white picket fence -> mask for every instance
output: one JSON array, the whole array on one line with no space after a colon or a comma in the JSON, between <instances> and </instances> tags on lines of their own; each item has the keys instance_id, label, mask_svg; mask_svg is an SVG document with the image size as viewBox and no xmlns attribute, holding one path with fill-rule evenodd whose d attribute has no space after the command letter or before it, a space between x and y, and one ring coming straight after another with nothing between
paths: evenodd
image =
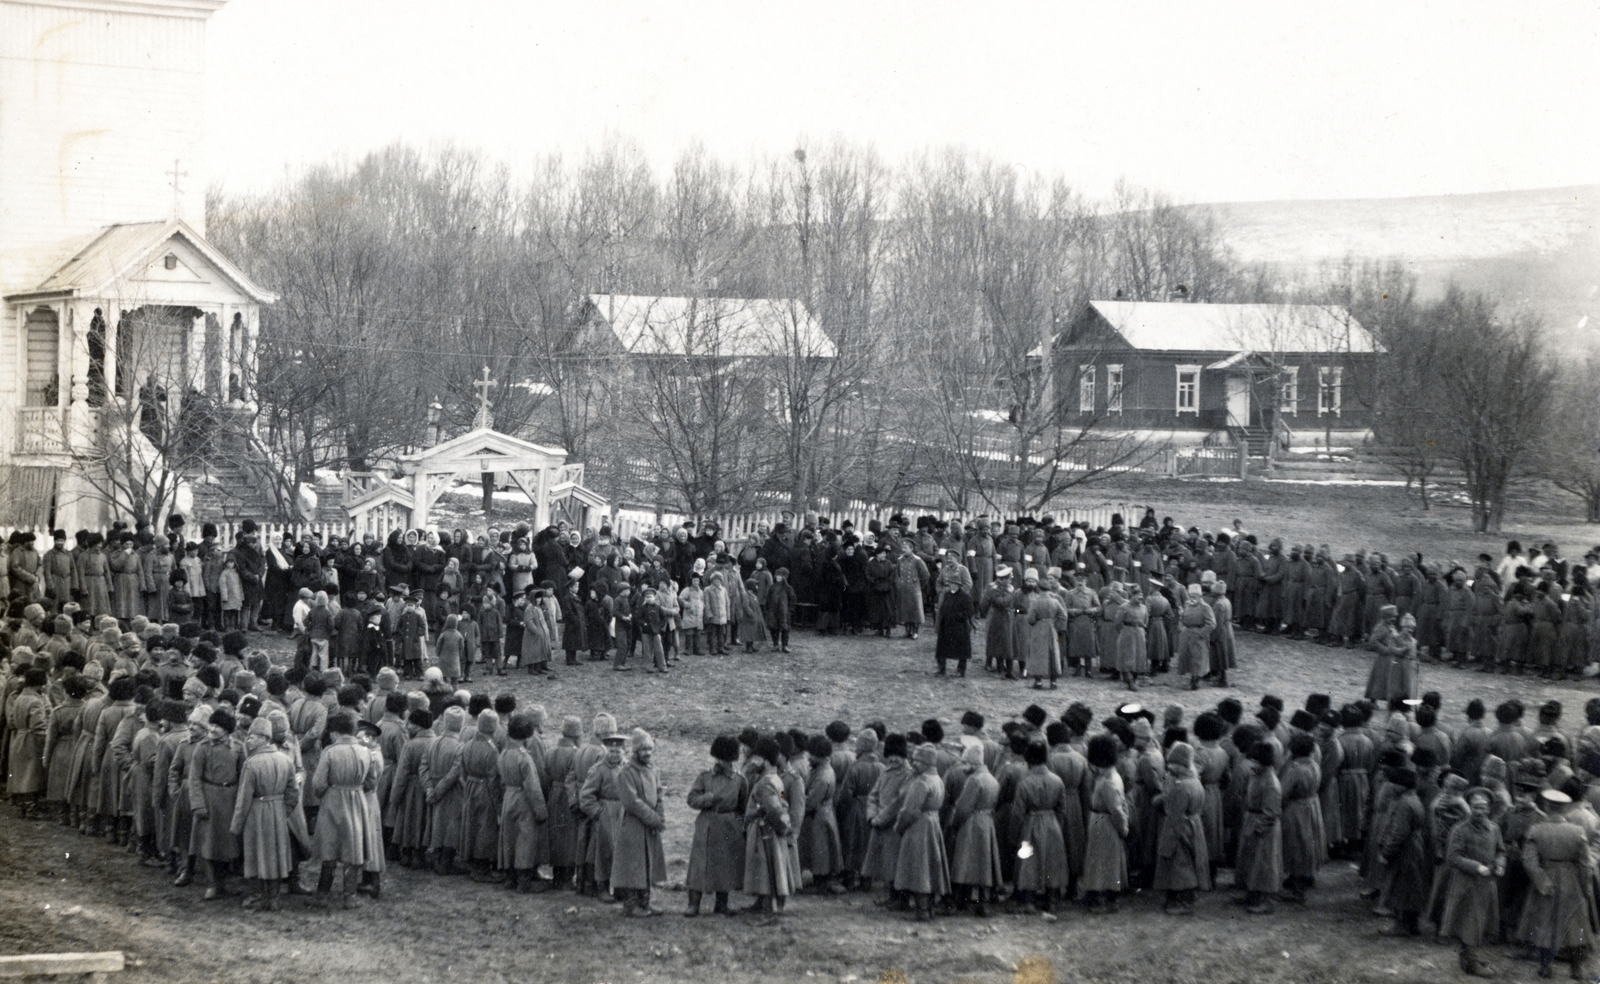
<instances>
[{"instance_id":1,"label":"white picket fence","mask_svg":"<svg viewBox=\"0 0 1600 984\"><path fill-rule=\"evenodd\" d=\"M610 524L615 535L624 538L645 534L658 523L672 529L692 519L716 522L724 540L730 544L754 536L761 525L771 528L782 522L794 528L804 524L792 511L778 509L693 517L670 511L654 511L628 508L614 510ZM908 506L876 506L861 502L851 502L843 509L819 511L808 515L827 520L829 527L840 528L848 521L859 532L865 532L874 519L885 525L898 512L913 522L920 516L930 515L942 520L966 523L984 514L994 519L996 514L944 509L924 509ZM1120 514L1128 525L1136 524L1143 513L1142 505L1118 502L1101 502L1086 504L1052 504L1034 515L1053 516L1058 523L1087 522L1091 528L1110 527L1113 515ZM263 542L277 542L287 531L297 540L309 532L325 543L330 536L361 536L350 522L314 522L310 523L258 523ZM217 523L219 544L232 544L241 524L234 522ZM184 528L185 539L199 540L201 524L190 520ZM36 546L42 551L49 548L49 530L36 530L39 540ZM13 528L0 527L0 541L9 536Z\"/></svg>"},{"instance_id":2,"label":"white picket fence","mask_svg":"<svg viewBox=\"0 0 1600 984\"><path fill-rule=\"evenodd\" d=\"M654 526L660 524L670 529L691 520L715 521L724 541L730 544L753 536L761 525L771 528L782 522L794 527L798 526L796 513L788 510L709 515L698 517L667 511L656 512L636 509L619 509L613 515L612 526L615 534L624 539L647 533ZM827 520L829 526L836 529L849 521L858 532L865 532L873 519L885 524L898 512L914 523L919 516L930 515L942 520L966 523L984 514L994 518L994 514L942 509L920 509L912 507L877 507L857 502L846 509L835 511L822 510L812 514ZM1075 522L1087 522L1091 528L1110 527L1113 515L1120 514L1126 524L1135 525L1143 514L1143 506L1126 503L1102 502L1091 504L1055 504L1034 514L1039 517L1050 515L1062 526Z\"/></svg>"}]
</instances>

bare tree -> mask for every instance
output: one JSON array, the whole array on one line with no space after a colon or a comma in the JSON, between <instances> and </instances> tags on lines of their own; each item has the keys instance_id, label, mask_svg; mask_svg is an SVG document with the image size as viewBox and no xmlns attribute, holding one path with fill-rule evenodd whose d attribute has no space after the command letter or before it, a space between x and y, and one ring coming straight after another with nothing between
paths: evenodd
<instances>
[{"instance_id":1,"label":"bare tree","mask_svg":"<svg viewBox=\"0 0 1600 984\"><path fill-rule=\"evenodd\" d=\"M1564 367L1557 380L1546 444L1542 452L1541 472L1557 487L1584 500L1585 521L1592 523L1600 522L1600 359L1592 354L1582 362Z\"/></svg>"},{"instance_id":2,"label":"bare tree","mask_svg":"<svg viewBox=\"0 0 1600 984\"><path fill-rule=\"evenodd\" d=\"M1543 350L1541 324L1531 315L1498 316L1493 300L1452 287L1426 315L1446 337L1439 373L1445 404L1451 457L1461 465L1471 505L1475 532L1499 532L1503 519L1512 482L1527 475L1544 443L1555 373Z\"/></svg>"}]
</instances>

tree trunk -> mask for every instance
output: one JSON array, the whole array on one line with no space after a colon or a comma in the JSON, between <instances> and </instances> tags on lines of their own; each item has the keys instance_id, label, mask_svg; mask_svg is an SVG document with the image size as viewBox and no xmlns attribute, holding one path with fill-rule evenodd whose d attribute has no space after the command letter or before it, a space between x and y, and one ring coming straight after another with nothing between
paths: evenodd
<instances>
[{"instance_id":1,"label":"tree trunk","mask_svg":"<svg viewBox=\"0 0 1600 984\"><path fill-rule=\"evenodd\" d=\"M1430 511L1431 506L1428 494L1427 476L1425 473L1418 476L1418 484L1420 497L1423 511Z\"/></svg>"},{"instance_id":2,"label":"tree trunk","mask_svg":"<svg viewBox=\"0 0 1600 984\"><path fill-rule=\"evenodd\" d=\"M486 471L480 474L482 493L482 508L486 519L492 514L495 480L495 473Z\"/></svg>"},{"instance_id":3,"label":"tree trunk","mask_svg":"<svg viewBox=\"0 0 1600 984\"><path fill-rule=\"evenodd\" d=\"M1586 521L1590 523L1600 523L1600 488L1590 492L1586 497Z\"/></svg>"}]
</instances>

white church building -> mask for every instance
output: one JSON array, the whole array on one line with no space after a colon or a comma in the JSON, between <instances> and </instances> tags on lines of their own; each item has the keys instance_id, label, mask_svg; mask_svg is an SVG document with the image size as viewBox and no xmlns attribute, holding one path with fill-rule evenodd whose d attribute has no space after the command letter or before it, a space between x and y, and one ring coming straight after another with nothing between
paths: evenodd
<instances>
[{"instance_id":1,"label":"white church building","mask_svg":"<svg viewBox=\"0 0 1600 984\"><path fill-rule=\"evenodd\" d=\"M247 420L253 415L251 356L260 307L275 299L205 241L203 123L206 21L226 0L0 0L0 353L0 526L96 528L116 517L129 492L99 471L119 455L147 463L180 420ZM172 483L168 504L184 506L186 477L161 476ZM182 415L198 405L207 408L204 417Z\"/></svg>"}]
</instances>

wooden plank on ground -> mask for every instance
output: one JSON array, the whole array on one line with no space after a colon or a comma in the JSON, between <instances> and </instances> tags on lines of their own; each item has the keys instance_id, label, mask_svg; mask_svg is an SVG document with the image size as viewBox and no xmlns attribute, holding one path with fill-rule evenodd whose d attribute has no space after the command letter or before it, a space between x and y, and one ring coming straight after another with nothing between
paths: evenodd
<instances>
[{"instance_id":1,"label":"wooden plank on ground","mask_svg":"<svg viewBox=\"0 0 1600 984\"><path fill-rule=\"evenodd\" d=\"M0 956L0 978L20 977L36 975L62 975L93 974L124 971L125 955L120 951L97 952Z\"/></svg>"}]
</instances>

